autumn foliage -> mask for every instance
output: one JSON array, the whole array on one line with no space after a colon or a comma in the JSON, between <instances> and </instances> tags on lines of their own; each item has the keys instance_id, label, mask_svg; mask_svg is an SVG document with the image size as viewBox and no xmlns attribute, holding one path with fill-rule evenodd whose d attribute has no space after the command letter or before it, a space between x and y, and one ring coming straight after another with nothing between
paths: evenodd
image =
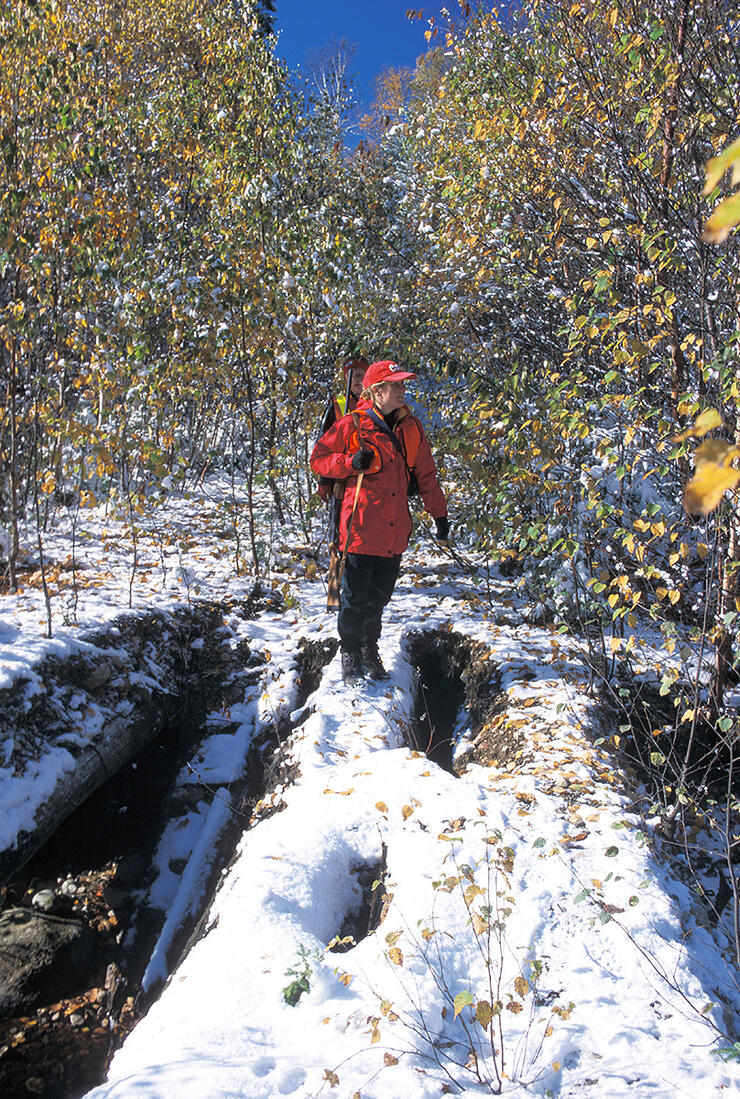
<instances>
[{"instance_id":1,"label":"autumn foliage","mask_svg":"<svg viewBox=\"0 0 740 1099\"><path fill-rule=\"evenodd\" d=\"M720 651L712 704L720 708L734 613L737 535L731 506L738 440L737 135L740 106L732 6L718 3L533 0L508 24L463 5L457 24L428 21L416 70L384 75L357 151L344 148L340 102L329 108L296 87L265 31L265 7L198 0L18 1L0 14L4 62L0 77L0 501L11 584L24 522L35 514L43 526L64 501L124 507L133 516L150 495L222 467L245 477L251 502L263 491L277 523L296 521L308 538L318 506L307 462L319 411L347 353L397 358L419 369L434 442L451 494L456 535L531 595L531 615L583 628L605 662L635 652L637 626L646 621L678 652L676 636L698 628L701 607ZM237 555L240 566L261 570L268 565L251 507ZM711 430L691 436L690 429L707 409L718 410Z\"/></svg>"}]
</instances>

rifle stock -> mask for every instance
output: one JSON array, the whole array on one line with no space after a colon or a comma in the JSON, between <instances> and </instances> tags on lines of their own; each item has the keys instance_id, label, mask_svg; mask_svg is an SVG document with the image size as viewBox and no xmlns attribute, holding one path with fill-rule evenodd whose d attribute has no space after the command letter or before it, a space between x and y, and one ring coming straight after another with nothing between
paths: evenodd
<instances>
[{"instance_id":1,"label":"rifle stock","mask_svg":"<svg viewBox=\"0 0 740 1099\"><path fill-rule=\"evenodd\" d=\"M327 583L327 590L326 607L327 611L338 610L340 605L340 580L339 576L341 559L337 545L334 541L329 544L329 565Z\"/></svg>"},{"instance_id":2,"label":"rifle stock","mask_svg":"<svg viewBox=\"0 0 740 1099\"><path fill-rule=\"evenodd\" d=\"M336 481L331 499L329 517L330 542L328 547L329 557L329 563L327 579L327 587L326 610L338 610L340 603L341 567L341 555L339 551L339 522L341 507L341 492L336 491L341 487Z\"/></svg>"}]
</instances>

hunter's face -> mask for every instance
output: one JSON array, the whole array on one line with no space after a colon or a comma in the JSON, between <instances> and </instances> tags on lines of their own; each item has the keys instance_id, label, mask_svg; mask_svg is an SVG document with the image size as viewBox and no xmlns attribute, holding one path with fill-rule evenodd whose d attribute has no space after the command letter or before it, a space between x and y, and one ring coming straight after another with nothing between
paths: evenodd
<instances>
[{"instance_id":1,"label":"hunter's face","mask_svg":"<svg viewBox=\"0 0 740 1099\"><path fill-rule=\"evenodd\" d=\"M365 367L353 368L351 372L350 392L355 398L359 398L362 392L363 386L363 382L365 371Z\"/></svg>"},{"instance_id":2,"label":"hunter's face","mask_svg":"<svg viewBox=\"0 0 740 1099\"><path fill-rule=\"evenodd\" d=\"M379 385L374 389L373 396L373 403L380 413L385 416L401 408L405 402L405 384L402 380L397 382L385 382Z\"/></svg>"}]
</instances>

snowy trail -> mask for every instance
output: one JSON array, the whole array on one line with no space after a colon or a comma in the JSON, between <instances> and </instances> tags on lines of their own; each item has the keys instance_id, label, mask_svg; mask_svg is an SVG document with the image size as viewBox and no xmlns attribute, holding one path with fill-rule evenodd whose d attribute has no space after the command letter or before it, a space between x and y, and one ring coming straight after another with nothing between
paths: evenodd
<instances>
[{"instance_id":1,"label":"snowy trail","mask_svg":"<svg viewBox=\"0 0 740 1099\"><path fill-rule=\"evenodd\" d=\"M490 1094L502 1069L503 1093L572 1096L695 1095L697 1078L705 1095L735 1088L734 1071L713 1053L720 1010L705 1007L732 993L716 939L706 928L686 888L655 858L620 778L584 732L591 707L577 645L533 628L501 628L466 613L454 581L429 593L409 574L390 607L381 652L393 674L389 684L343 688L336 659L328 666L285 750L300 768L296 783L272 795L286 807L247 832L213 906L208 930L173 976L160 998L114 1058L108 1082L89 1094L96 1099L179 1094L206 1096L340 1095L432 1097L445 1093ZM486 642L502 671L510 721L525 721L527 748L515 768L470 766L461 777L451 776L403 743L412 714L412 670L402 655L409 625L453 630ZM360 899L356 868L377 862L386 845L388 909L381 926L345 954L325 950ZM270 628L257 626L277 668L288 663L295 637L285 639L278 615ZM311 989L291 1008L282 993L304 956ZM307 635L321 636L328 626L317 594L309 594L304 610ZM495 1068L490 1052L487 1008L502 1004L503 1062L498 1037ZM277 676L268 708L291 706L289 678ZM487 905L497 908L504 930L490 933L492 960L487 966L480 950L489 940ZM462 993L469 1001L455 1018L454 998ZM477 1070L468 1051L478 1046Z\"/></svg>"},{"instance_id":2,"label":"snowy trail","mask_svg":"<svg viewBox=\"0 0 740 1099\"><path fill-rule=\"evenodd\" d=\"M211 755L193 757L194 769L220 785L260 730L298 722L282 750L293 780L264 798L215 897L206 932L171 976L163 992L114 1057L107 1081L88 1094L96 1099L181 1095L201 1099L261 1099L281 1095L419 1099L446 1094L489 1095L500 1079L504 1094L609 1099L736 1093L737 1066L721 1062L715 1048L736 1037L740 995L725 929L710 929L705 907L661 854L661 839L636 810L636 785L607 747L611 732L590 695L584 654L575 639L524 623L515 592L505 580L490 578L491 601L482 598L488 583L424 549L410 552L387 615L380 651L392 679L346 690L335 657L304 704L299 697L299 645L334 637L334 618L324 612L322 585L301 571L287 545L282 584L288 608L229 624L264 663L262 682L218 720L234 723L233 735L216 728ZM125 538L108 517L85 537L86 568L75 628L58 624L52 642L38 638L43 612L38 587L4 598L0 648L0 682L6 683L44 653L75 653L79 629L113 619L132 583L135 606L171 609L194 595L226 604L249 593L251 578L237 578L221 542L218 488L209 499L173 500L171 522L156 516L151 539L140 538L137 574ZM500 752L497 765L470 764L458 777L407 746L416 714L412 638L425 630L482 647L497 697L481 735ZM344 954L326 948L365 900L363 874L379 865L386 851L383 922ZM177 884L165 838L160 858L162 905L171 904ZM282 991L302 973L309 989L290 1007ZM462 752L471 741L470 714L462 713L457 726ZM63 531L50 535L50 551L63 559L69 545ZM25 792L30 807L39 799L30 771ZM66 597L62 588L53 597L57 616Z\"/></svg>"}]
</instances>

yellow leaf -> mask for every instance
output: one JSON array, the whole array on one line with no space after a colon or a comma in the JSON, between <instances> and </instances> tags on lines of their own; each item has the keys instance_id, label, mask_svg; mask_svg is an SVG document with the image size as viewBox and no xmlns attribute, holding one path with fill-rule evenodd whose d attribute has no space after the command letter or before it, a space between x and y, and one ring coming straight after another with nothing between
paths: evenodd
<instances>
[{"instance_id":1,"label":"yellow leaf","mask_svg":"<svg viewBox=\"0 0 740 1099\"><path fill-rule=\"evenodd\" d=\"M377 1025L377 1020L372 1020L372 1027L371 1044L375 1044L380 1041L381 1035Z\"/></svg>"},{"instance_id":2,"label":"yellow leaf","mask_svg":"<svg viewBox=\"0 0 740 1099\"><path fill-rule=\"evenodd\" d=\"M735 174L737 170L737 163L740 158L740 137L717 157L711 158L706 165L706 179L703 193L705 196L711 193L724 174L729 168L734 166L733 181L738 182Z\"/></svg>"},{"instance_id":3,"label":"yellow leaf","mask_svg":"<svg viewBox=\"0 0 740 1099\"><path fill-rule=\"evenodd\" d=\"M703 543L698 543L696 549L697 549L697 553L701 560L704 560L707 556L708 552L708 548L707 544Z\"/></svg>"},{"instance_id":4,"label":"yellow leaf","mask_svg":"<svg viewBox=\"0 0 740 1099\"><path fill-rule=\"evenodd\" d=\"M702 238L706 243L720 244L728 237L732 229L740 223L740 192L737 192L721 201L705 224L702 233Z\"/></svg>"},{"instance_id":5,"label":"yellow leaf","mask_svg":"<svg viewBox=\"0 0 740 1099\"><path fill-rule=\"evenodd\" d=\"M700 466L686 488L684 496L684 506L688 514L707 515L718 506L725 491L734 487L740 479L740 472L729 467L717 465L713 462L706 462Z\"/></svg>"},{"instance_id":6,"label":"yellow leaf","mask_svg":"<svg viewBox=\"0 0 740 1099\"><path fill-rule=\"evenodd\" d=\"M413 814L414 810L410 805L404 805L402 809L402 816L405 821Z\"/></svg>"},{"instance_id":7,"label":"yellow leaf","mask_svg":"<svg viewBox=\"0 0 740 1099\"><path fill-rule=\"evenodd\" d=\"M528 980L522 976L515 978L514 986L518 996L524 998L530 990L530 986Z\"/></svg>"},{"instance_id":8,"label":"yellow leaf","mask_svg":"<svg viewBox=\"0 0 740 1099\"><path fill-rule=\"evenodd\" d=\"M621 647L621 639L617 637L611 637L609 643L611 653L617 653Z\"/></svg>"},{"instance_id":9,"label":"yellow leaf","mask_svg":"<svg viewBox=\"0 0 740 1099\"><path fill-rule=\"evenodd\" d=\"M332 1071L326 1068L324 1078L329 1083L331 1088L338 1086L339 1082L339 1077Z\"/></svg>"},{"instance_id":10,"label":"yellow leaf","mask_svg":"<svg viewBox=\"0 0 740 1099\"><path fill-rule=\"evenodd\" d=\"M489 1002L484 1000L480 1000L477 1005L475 1015L476 1020L483 1029L487 1030L490 1024L493 1014L491 1006Z\"/></svg>"},{"instance_id":11,"label":"yellow leaf","mask_svg":"<svg viewBox=\"0 0 740 1099\"><path fill-rule=\"evenodd\" d=\"M403 933L402 929L397 931L388 933L385 938L385 940L390 946L394 946Z\"/></svg>"},{"instance_id":12,"label":"yellow leaf","mask_svg":"<svg viewBox=\"0 0 740 1099\"><path fill-rule=\"evenodd\" d=\"M473 913L471 919L472 926L476 935L481 935L485 933L488 928L488 923L479 913Z\"/></svg>"},{"instance_id":13,"label":"yellow leaf","mask_svg":"<svg viewBox=\"0 0 740 1099\"><path fill-rule=\"evenodd\" d=\"M394 946L389 950L388 955L389 959L396 965L401 966L403 965L403 956L401 950L397 947Z\"/></svg>"},{"instance_id":14,"label":"yellow leaf","mask_svg":"<svg viewBox=\"0 0 740 1099\"><path fill-rule=\"evenodd\" d=\"M705 440L695 451L693 457L696 468L707 462L713 462L720 465L729 465L735 457L740 456L740 450L721 439Z\"/></svg>"},{"instance_id":15,"label":"yellow leaf","mask_svg":"<svg viewBox=\"0 0 740 1099\"><path fill-rule=\"evenodd\" d=\"M710 431L723 426L723 421L719 413L713 409L708 409L699 414L691 428L689 428L673 437L673 441L681 441L693 436L700 438L707 434Z\"/></svg>"},{"instance_id":16,"label":"yellow leaf","mask_svg":"<svg viewBox=\"0 0 740 1099\"><path fill-rule=\"evenodd\" d=\"M674 605L681 599L681 594L679 590L675 589L669 591L669 600L672 605Z\"/></svg>"},{"instance_id":17,"label":"yellow leaf","mask_svg":"<svg viewBox=\"0 0 740 1099\"><path fill-rule=\"evenodd\" d=\"M388 813L388 807L384 802L380 801L376 803L375 808L379 811L383 813Z\"/></svg>"},{"instance_id":18,"label":"yellow leaf","mask_svg":"<svg viewBox=\"0 0 740 1099\"><path fill-rule=\"evenodd\" d=\"M384 1053L384 1064L388 1067L393 1066L398 1064L398 1059L388 1052Z\"/></svg>"},{"instance_id":19,"label":"yellow leaf","mask_svg":"<svg viewBox=\"0 0 740 1099\"><path fill-rule=\"evenodd\" d=\"M561 1063L555 1060L552 1064L553 1071L557 1072L560 1071L561 1065Z\"/></svg>"},{"instance_id":20,"label":"yellow leaf","mask_svg":"<svg viewBox=\"0 0 740 1099\"><path fill-rule=\"evenodd\" d=\"M523 1009L523 1005L517 1001L512 1001L506 1004L507 1010L514 1014L520 1013Z\"/></svg>"}]
</instances>

